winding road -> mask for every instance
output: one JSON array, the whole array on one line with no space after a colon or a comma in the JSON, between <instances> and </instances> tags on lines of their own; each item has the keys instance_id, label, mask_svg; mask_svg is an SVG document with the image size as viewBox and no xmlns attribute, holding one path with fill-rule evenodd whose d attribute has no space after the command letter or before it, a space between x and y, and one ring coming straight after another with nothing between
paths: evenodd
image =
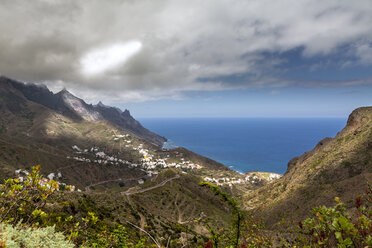
<instances>
[{"instance_id":1,"label":"winding road","mask_svg":"<svg viewBox=\"0 0 372 248\"><path fill-rule=\"evenodd\" d=\"M164 186L166 183L170 181L181 177L177 174L177 175L171 178L167 179L156 185L146 188L134 191L129 191L131 192L125 191L127 192L121 192L121 194L126 195L130 195L134 194L141 193L151 190L155 189L156 188Z\"/></svg>"},{"instance_id":2,"label":"winding road","mask_svg":"<svg viewBox=\"0 0 372 248\"><path fill-rule=\"evenodd\" d=\"M90 187L95 186L106 183L110 182L119 181L123 181L121 182L129 181L138 180L144 177L142 175L141 177L135 178L123 178L113 179L102 181L98 181L100 182L93 183L85 187L85 191L89 191L89 189Z\"/></svg>"}]
</instances>

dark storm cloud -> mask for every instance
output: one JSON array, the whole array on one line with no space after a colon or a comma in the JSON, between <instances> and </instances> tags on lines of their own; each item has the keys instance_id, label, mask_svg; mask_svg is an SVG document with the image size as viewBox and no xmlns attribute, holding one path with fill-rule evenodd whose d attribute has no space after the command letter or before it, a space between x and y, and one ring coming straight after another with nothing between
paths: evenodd
<instances>
[{"instance_id":1,"label":"dark storm cloud","mask_svg":"<svg viewBox=\"0 0 372 248\"><path fill-rule=\"evenodd\" d=\"M302 46L302 57L323 56L338 52L338 48L347 44L353 44L348 52L348 56L354 56L361 65L372 65L372 5L369 0L349 1L324 0L320 1L303 0L299 1L238 0L172 1L161 0L157 1L144 0L140 1L101 1L51 0L35 1L3 0L0 4L0 74L27 81L44 82L55 89L65 86L94 101L106 94L108 100L120 102L182 97L181 91L200 90L221 90L251 87L277 87L298 84L281 79L273 75L276 65L281 63L280 57L275 60L265 56L266 53L282 53ZM81 60L93 51L105 51L116 44L126 44L131 41L139 41L142 45L141 50L111 69L92 75L84 75ZM235 75L254 75L239 82L224 80ZM199 80L202 78L212 78L221 80Z\"/></svg>"}]
</instances>

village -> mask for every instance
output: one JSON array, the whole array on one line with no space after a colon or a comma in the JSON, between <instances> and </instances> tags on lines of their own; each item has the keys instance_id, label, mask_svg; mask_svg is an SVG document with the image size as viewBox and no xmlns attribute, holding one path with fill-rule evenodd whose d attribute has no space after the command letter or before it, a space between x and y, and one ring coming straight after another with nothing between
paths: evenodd
<instances>
[{"instance_id":1,"label":"village","mask_svg":"<svg viewBox=\"0 0 372 248\"><path fill-rule=\"evenodd\" d=\"M161 158L154 158L154 156L148 149L144 148L143 144L134 145L129 134L122 134L118 135L114 134L111 139L115 142L122 140L125 144L125 149L130 149L137 152L141 159L137 163L122 159L108 151L97 146L83 149L74 144L72 148L74 156L68 156L65 158L83 162L104 165L126 166L129 168L138 168L145 172L148 177L150 177L158 175L160 170L168 168L177 168L184 172L188 170L196 170L204 168L200 165L192 162L181 157L178 162L169 162L170 156L169 154ZM143 184L143 179L139 179L137 183Z\"/></svg>"},{"instance_id":2,"label":"village","mask_svg":"<svg viewBox=\"0 0 372 248\"><path fill-rule=\"evenodd\" d=\"M97 146L93 146L88 148L81 148L75 144L71 147L72 149L73 155L65 158L85 163L93 163L103 165L125 166L129 168L138 168L146 174L146 177L152 177L158 175L161 170L169 168L175 168L181 170L182 173L187 173L191 171L199 170L204 167L182 157L182 154L176 155L177 159L171 158L170 154L166 153L161 157L153 155L156 152L151 152L140 143L135 145L129 134L114 134L111 139L115 142L122 141L125 145L125 149L135 151L140 159L136 162L132 162L118 157L119 154L115 155L107 149L101 148ZM243 184L247 183L257 185L263 182L268 182L280 178L282 175L274 173L254 172L239 175L232 177L225 176L216 178L211 176L205 176L203 179L208 182L216 184L218 186L224 186L226 185L231 187L235 184ZM61 183L56 179L62 179L62 173L59 171L55 173L51 173L45 178L43 179L46 183L48 179L55 180L62 189L73 191L82 191L74 186L68 185ZM28 171L19 169L15 171L16 174L21 183L29 173ZM136 179L139 184L143 184L145 177Z\"/></svg>"},{"instance_id":3,"label":"village","mask_svg":"<svg viewBox=\"0 0 372 248\"><path fill-rule=\"evenodd\" d=\"M175 168L180 169L184 174L191 170L199 170L204 167L186 159L180 156L177 160L171 159L169 154L165 155L165 157L157 158L142 144L135 145L129 134L114 134L111 139L115 142L124 142L126 149L130 149L138 152L138 156L142 158L136 163L131 162L117 157L102 149L96 146L84 149L80 148L76 145L71 146L75 155L71 157L69 156L66 158L76 160L76 161L106 165L126 166L130 168L138 168L145 172L148 177L157 176L162 169L171 168ZM281 177L282 175L274 173L256 172L252 172L244 174L240 177L226 177L228 176L217 178L207 176L203 178L205 181L213 183L219 186L229 185L230 187L235 184L243 184L248 183L253 185L257 185L264 182L265 183L272 181ZM143 184L144 180L142 179L138 179L138 184Z\"/></svg>"}]
</instances>

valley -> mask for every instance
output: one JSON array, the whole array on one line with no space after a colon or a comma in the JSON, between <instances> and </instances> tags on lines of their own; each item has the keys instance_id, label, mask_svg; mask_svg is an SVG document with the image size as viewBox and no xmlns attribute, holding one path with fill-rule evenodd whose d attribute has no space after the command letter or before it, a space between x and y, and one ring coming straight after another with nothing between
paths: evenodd
<instances>
[{"instance_id":1,"label":"valley","mask_svg":"<svg viewBox=\"0 0 372 248\"><path fill-rule=\"evenodd\" d=\"M255 219L263 218L267 231L282 235L300 220L308 217L312 208L321 205L332 206L335 195L345 202L348 209L353 209L353 199L367 187L367 182L372 181L371 149L372 107L356 109L350 116L346 127L334 138L325 138L311 151L289 161L287 172L283 175L267 172L252 172L241 174L217 162L194 153L184 148L165 149L161 146L166 139L144 128L128 112L101 104L89 105L66 90L53 94L46 87L21 83L8 78L0 77L0 118L1 122L0 137L0 180L11 178L23 182L31 172L33 166L40 165L44 183L54 179L63 193L46 210L52 213L58 211L79 218L92 212L96 213L101 221L110 226L113 222L128 227L136 241L145 236L136 226L148 232L162 243L171 240L172 247L188 243L203 244L210 234L209 222L226 229L235 217L229 201L220 199L219 194L227 194L237 200L242 210L253 215ZM201 182L220 187L222 193L215 193L202 186Z\"/></svg>"}]
</instances>

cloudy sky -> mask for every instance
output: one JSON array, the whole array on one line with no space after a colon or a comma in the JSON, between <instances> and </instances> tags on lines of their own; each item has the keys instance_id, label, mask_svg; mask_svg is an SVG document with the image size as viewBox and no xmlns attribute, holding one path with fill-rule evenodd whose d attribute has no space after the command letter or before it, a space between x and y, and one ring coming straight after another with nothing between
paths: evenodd
<instances>
[{"instance_id":1,"label":"cloudy sky","mask_svg":"<svg viewBox=\"0 0 372 248\"><path fill-rule=\"evenodd\" d=\"M282 0L278 1L256 0L113 0L109 1L57 0L28 1L14 0L0 0L0 74L27 82L43 83L56 92L64 87L91 104L101 100L106 104L130 109L134 117L343 117L356 107L372 104L372 2L368 0Z\"/></svg>"}]
</instances>

